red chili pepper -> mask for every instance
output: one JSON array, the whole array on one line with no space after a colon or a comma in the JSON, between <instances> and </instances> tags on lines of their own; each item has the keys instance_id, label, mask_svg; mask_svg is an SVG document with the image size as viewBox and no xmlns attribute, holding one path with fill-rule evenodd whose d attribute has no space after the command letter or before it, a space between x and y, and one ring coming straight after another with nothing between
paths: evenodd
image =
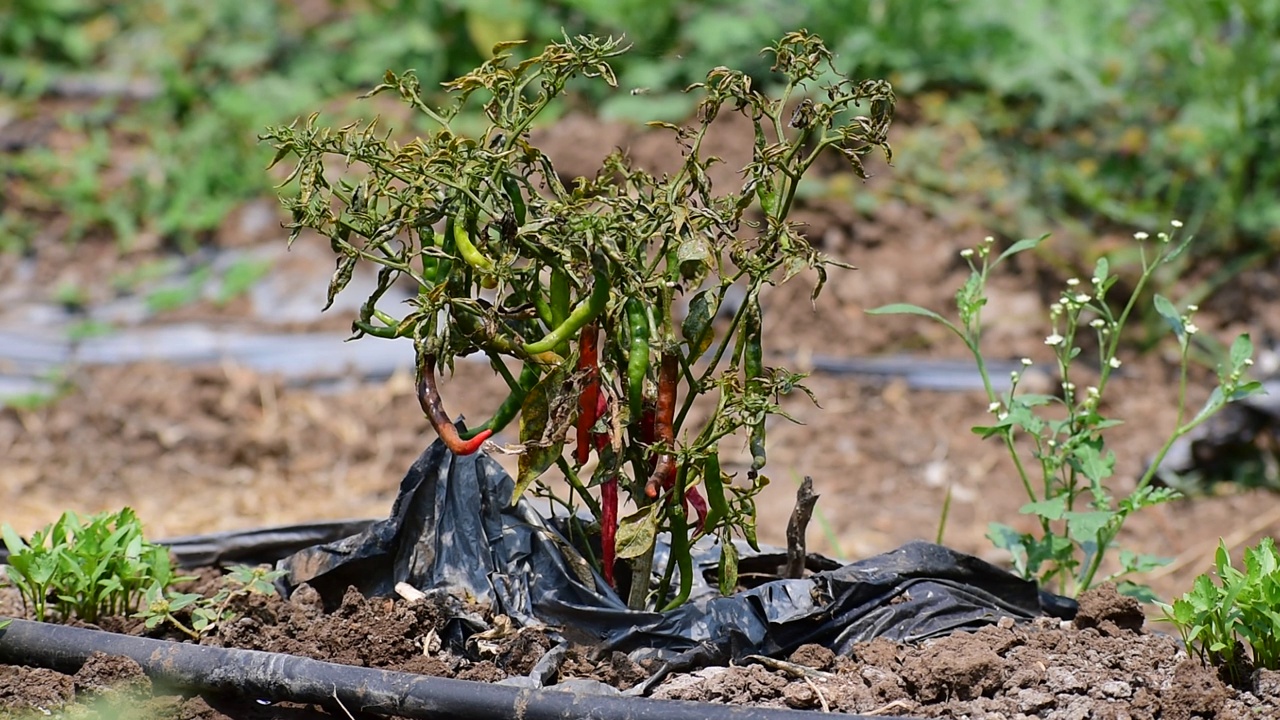
<instances>
[{"instance_id":1,"label":"red chili pepper","mask_svg":"<svg viewBox=\"0 0 1280 720\"><path fill-rule=\"evenodd\" d=\"M706 532L706 522L709 511L708 506L706 501L696 487L688 489L685 496L686 508L691 506L697 515L699 532Z\"/></svg>"},{"instance_id":2,"label":"red chili pepper","mask_svg":"<svg viewBox=\"0 0 1280 720\"><path fill-rule=\"evenodd\" d=\"M674 353L663 353L661 362L653 433L655 442L665 444L666 450L659 455L655 466L646 484L645 491L648 498L656 498L660 488L670 488L674 483L677 468L674 452L674 423L676 400L676 389L679 373L679 359Z\"/></svg>"},{"instance_id":3,"label":"red chili pepper","mask_svg":"<svg viewBox=\"0 0 1280 720\"><path fill-rule=\"evenodd\" d=\"M602 569L604 578L611 587L616 587L614 575L614 567L616 556L616 535L618 527L618 480L616 476L611 476L601 484L601 514Z\"/></svg>"},{"instance_id":4,"label":"red chili pepper","mask_svg":"<svg viewBox=\"0 0 1280 720\"><path fill-rule=\"evenodd\" d=\"M609 444L611 437L610 432L593 432L591 436L592 438L592 444L598 454ZM608 404L607 399L604 393L597 392L597 401L595 415L597 420L606 415L608 408Z\"/></svg>"},{"instance_id":5,"label":"red chili pepper","mask_svg":"<svg viewBox=\"0 0 1280 720\"><path fill-rule=\"evenodd\" d=\"M492 434L492 430L486 429L467 441L461 439L456 427L443 407L443 403L437 387L435 378L436 358L434 354L425 355L422 371L418 379L417 394L419 402L424 412L442 441L450 451L457 455L463 456L474 454Z\"/></svg>"},{"instance_id":6,"label":"red chili pepper","mask_svg":"<svg viewBox=\"0 0 1280 720\"><path fill-rule=\"evenodd\" d=\"M587 381L579 397L579 413L576 426L576 438L575 459L579 465L585 464L589 458L591 447L590 432L597 419L600 396L598 358L598 327L593 322L582 328L579 343L579 354L578 369L586 373Z\"/></svg>"}]
</instances>

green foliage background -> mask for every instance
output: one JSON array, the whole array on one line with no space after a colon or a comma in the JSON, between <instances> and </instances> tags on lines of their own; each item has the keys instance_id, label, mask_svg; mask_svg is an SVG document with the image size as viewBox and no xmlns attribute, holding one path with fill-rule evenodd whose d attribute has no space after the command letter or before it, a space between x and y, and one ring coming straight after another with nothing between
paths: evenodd
<instances>
[{"instance_id":1,"label":"green foliage background","mask_svg":"<svg viewBox=\"0 0 1280 720\"><path fill-rule=\"evenodd\" d=\"M622 87L645 92L610 98L583 96L576 102L609 118L635 117L641 103L646 115L677 120L692 107L677 91L718 64L766 71L757 49L791 28L806 27L820 34L854 76L889 78L914 112L897 128L897 191L913 202L944 205L959 196L982 207L986 224L1012 235L1040 232L1048 222L1154 227L1172 216L1183 218L1213 254L1270 256L1280 242L1280 103L1280 0L1084 0L1074 3L1027 0L928 3L879 0L318 0L314 2L213 0L11 0L0 13L0 117L20 119L51 111L47 96L73 80L142 82L149 90L136 99L109 92L57 120L82 142L74 153L27 146L0 155L7 190L0 201L0 247L22 248L35 236L45 215L72 213L71 239L104 230L126 245L142 231L191 249L241 200L267 193L266 151L255 138L263 128L321 107L340 118L355 95L377 83L385 69L415 68L426 86L472 68L495 41L523 37L535 45L568 33L626 34L637 49L618 67ZM124 137L132 149L125 158L113 150Z\"/></svg>"}]
</instances>

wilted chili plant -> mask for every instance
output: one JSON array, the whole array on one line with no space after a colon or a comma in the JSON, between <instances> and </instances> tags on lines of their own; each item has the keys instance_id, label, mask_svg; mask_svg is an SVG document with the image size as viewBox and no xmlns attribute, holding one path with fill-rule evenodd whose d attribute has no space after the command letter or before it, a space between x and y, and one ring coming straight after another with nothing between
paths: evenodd
<instances>
[{"instance_id":1,"label":"wilted chili plant","mask_svg":"<svg viewBox=\"0 0 1280 720\"><path fill-rule=\"evenodd\" d=\"M306 227L329 238L339 261L329 289L330 304L362 262L380 266L377 286L352 325L356 335L412 338L417 351L419 401L439 436L455 454L472 453L519 414L518 495L532 487L575 513L584 507L599 521L603 550L597 564L612 584L615 560L630 560L633 578L651 577L655 535L670 531L672 557L653 598L657 607L674 607L687 600L692 579L690 544L702 535L720 538L720 587L726 593L736 585L735 532L755 545L755 497L765 484L765 419L779 413L778 396L799 388L803 375L762 364L760 291L808 269L816 270L815 298L833 261L814 250L788 219L801 178L822 153L836 150L862 175L862 157L879 148L888 156L887 132L895 104L891 87L882 80L852 81L838 73L819 37L796 31L769 48L781 93L767 97L745 73L719 67L688 91L701 94L694 121L687 128L661 122L684 159L679 171L659 178L634 167L621 151L608 156L596 176L564 184L547 156L529 142L528 129L540 113L578 76L617 85L608 61L625 51L618 40L578 37L551 44L541 54L517 61L506 43L480 68L443 86L452 103L433 109L413 72L391 73L370 93L393 92L428 118L434 130L401 146L374 122L331 129L311 118L264 134L277 149L276 159L297 158L289 178L298 191L285 197L294 238ZM472 353L485 353L512 390L490 420L469 428L454 425L441 398L436 371ZM743 113L755 126L753 158L734 192L713 193L701 144L721 111ZM733 478L720 469L719 447L732 439L749 444L753 462L745 477ZM378 305L385 292L400 278L410 278L419 290L403 315ZM454 126L462 113L479 109L488 125L479 135L463 136ZM714 397L714 410L699 428L687 422L696 397ZM556 497L542 477L554 465L570 486L566 497ZM628 599L633 608L649 603L650 583L636 581ZM618 520L619 489L635 504L635 512ZM746 297L731 313L725 297L736 283ZM345 160L346 170L336 178L332 159ZM575 430L573 452L565 457L570 428Z\"/></svg>"}]
</instances>

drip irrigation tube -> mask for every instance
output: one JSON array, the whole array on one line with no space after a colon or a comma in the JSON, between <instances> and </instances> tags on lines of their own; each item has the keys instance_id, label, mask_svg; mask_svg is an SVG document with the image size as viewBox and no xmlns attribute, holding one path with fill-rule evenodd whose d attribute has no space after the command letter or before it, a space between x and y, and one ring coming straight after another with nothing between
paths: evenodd
<instances>
[{"instance_id":1,"label":"drip irrigation tube","mask_svg":"<svg viewBox=\"0 0 1280 720\"><path fill-rule=\"evenodd\" d=\"M335 664L284 654L193 645L15 619L0 634L0 663L39 666L74 674L95 650L135 660L152 679L192 691L267 700L332 706L335 700L348 710L415 718L455 718L459 720L543 720L576 718L610 720L814 720L814 712L757 707L732 706L620 696L603 696L578 692L522 688ZM823 713L821 717L870 720L870 716Z\"/></svg>"}]
</instances>

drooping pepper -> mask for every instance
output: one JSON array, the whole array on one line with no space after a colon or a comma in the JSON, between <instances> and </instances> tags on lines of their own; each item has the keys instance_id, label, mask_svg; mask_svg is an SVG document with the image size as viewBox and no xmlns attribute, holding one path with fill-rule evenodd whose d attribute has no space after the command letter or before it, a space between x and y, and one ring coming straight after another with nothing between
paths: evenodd
<instances>
[{"instance_id":1,"label":"drooping pepper","mask_svg":"<svg viewBox=\"0 0 1280 720\"><path fill-rule=\"evenodd\" d=\"M649 366L649 345L650 331L647 313L642 302L636 298L630 298L626 304L626 310L630 335L630 350L627 369L629 421L633 423L640 420L643 413L644 385Z\"/></svg>"},{"instance_id":2,"label":"drooping pepper","mask_svg":"<svg viewBox=\"0 0 1280 720\"><path fill-rule=\"evenodd\" d=\"M442 441L450 451L457 455L463 456L475 453L494 432L490 429L482 430L469 440L462 440L456 427L443 407L443 403L436 384L435 372L437 357L431 352L424 356L418 380L417 395L421 407Z\"/></svg>"},{"instance_id":3,"label":"drooping pepper","mask_svg":"<svg viewBox=\"0 0 1280 720\"><path fill-rule=\"evenodd\" d=\"M582 328L579 344L578 371L586 374L586 383L579 396L579 412L576 425L576 438L575 459L579 465L585 464L589 458L592 445L591 430L598 418L598 403L600 396L598 357L598 327L593 323Z\"/></svg>"},{"instance_id":4,"label":"drooping pepper","mask_svg":"<svg viewBox=\"0 0 1280 720\"><path fill-rule=\"evenodd\" d=\"M665 449L658 456L656 464L645 486L646 495L650 498L656 498L661 488L670 487L674 480L677 467L674 451L675 440L673 427L676 402L676 390L679 372L679 358L673 353L663 353L660 365L657 400L654 424L654 441L663 445Z\"/></svg>"},{"instance_id":5,"label":"drooping pepper","mask_svg":"<svg viewBox=\"0 0 1280 720\"><path fill-rule=\"evenodd\" d=\"M683 605L688 599L692 589L693 571L692 550L686 513L681 502L673 502L669 511L670 534L670 557L676 562L680 578L679 590L674 598L663 608L664 612ZM677 481L677 487L682 482Z\"/></svg>"},{"instance_id":6,"label":"drooping pepper","mask_svg":"<svg viewBox=\"0 0 1280 720\"><path fill-rule=\"evenodd\" d=\"M728 501L725 492L718 454L718 447L711 446L703 463L703 484L706 491L709 508L707 514L702 520L702 530L707 532L729 513Z\"/></svg>"},{"instance_id":7,"label":"drooping pepper","mask_svg":"<svg viewBox=\"0 0 1280 720\"><path fill-rule=\"evenodd\" d=\"M592 288L588 296L580 300L563 323L553 329L541 339L523 346L524 352L532 355L555 350L562 342L569 339L597 317L604 309L608 300L610 289L607 261L598 257L594 262L595 269Z\"/></svg>"},{"instance_id":8,"label":"drooping pepper","mask_svg":"<svg viewBox=\"0 0 1280 720\"><path fill-rule=\"evenodd\" d=\"M618 527L618 477L612 474L601 483L601 519L602 571L604 578L609 585L616 588L616 583L614 575L614 566L616 559L616 538Z\"/></svg>"}]
</instances>

